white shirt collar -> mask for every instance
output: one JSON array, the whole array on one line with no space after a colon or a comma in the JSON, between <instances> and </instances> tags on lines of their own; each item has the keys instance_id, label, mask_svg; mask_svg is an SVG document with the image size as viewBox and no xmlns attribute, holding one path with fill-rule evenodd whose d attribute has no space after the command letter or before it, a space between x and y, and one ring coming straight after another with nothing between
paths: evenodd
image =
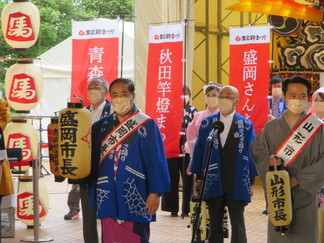
<instances>
[{"instance_id":1,"label":"white shirt collar","mask_svg":"<svg viewBox=\"0 0 324 243\"><path fill-rule=\"evenodd\" d=\"M220 114L220 120L223 120L221 119L226 120L224 119L228 120L232 120L234 116L235 112L235 109L233 112L225 117L222 113L221 111Z\"/></svg>"},{"instance_id":2,"label":"white shirt collar","mask_svg":"<svg viewBox=\"0 0 324 243\"><path fill-rule=\"evenodd\" d=\"M226 141L229 133L234 116L235 112L235 109L232 113L225 117L220 111L220 122L221 120L224 124L224 129L222 133L220 133L220 141L223 148L224 146Z\"/></svg>"},{"instance_id":3,"label":"white shirt collar","mask_svg":"<svg viewBox=\"0 0 324 243\"><path fill-rule=\"evenodd\" d=\"M98 109L94 109L97 111L98 110L103 110L104 106L105 106L106 100L102 100L104 101L96 108ZM94 111L93 106L91 103L90 107L90 111Z\"/></svg>"},{"instance_id":4,"label":"white shirt collar","mask_svg":"<svg viewBox=\"0 0 324 243\"><path fill-rule=\"evenodd\" d=\"M103 104L101 104L94 110L92 106L91 104L90 106L91 116L92 124L101 118L103 110L104 110L104 108L106 101L104 100L105 101L101 103Z\"/></svg>"}]
</instances>

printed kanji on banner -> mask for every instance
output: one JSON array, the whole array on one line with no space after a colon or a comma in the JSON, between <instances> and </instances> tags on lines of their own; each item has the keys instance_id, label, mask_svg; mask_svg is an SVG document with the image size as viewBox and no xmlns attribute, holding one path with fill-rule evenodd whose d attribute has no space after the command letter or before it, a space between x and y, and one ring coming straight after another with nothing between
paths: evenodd
<instances>
[{"instance_id":1,"label":"printed kanji on banner","mask_svg":"<svg viewBox=\"0 0 324 243\"><path fill-rule=\"evenodd\" d=\"M147 70L146 91L146 114L147 114L156 120L161 132L166 152L167 158L175 157L179 157L180 151L180 136L182 120L183 106L182 90L183 82L183 28L182 24L175 24L173 25L150 26L148 62Z\"/></svg>"},{"instance_id":2,"label":"printed kanji on banner","mask_svg":"<svg viewBox=\"0 0 324 243\"><path fill-rule=\"evenodd\" d=\"M231 28L230 31L230 85L235 86L239 91L239 102L236 111L244 116L253 122L257 134L259 133L267 121L268 107L268 101L267 99L269 87L269 80L270 74L269 70L270 44L270 30L269 26L263 26L261 27Z\"/></svg>"},{"instance_id":3,"label":"printed kanji on banner","mask_svg":"<svg viewBox=\"0 0 324 243\"><path fill-rule=\"evenodd\" d=\"M93 77L103 77L110 83L118 77L118 69L119 29L118 20L99 19L91 21L72 22L72 74L71 97L77 95L82 97L85 105L89 105L90 103L87 99L87 81Z\"/></svg>"}]
</instances>

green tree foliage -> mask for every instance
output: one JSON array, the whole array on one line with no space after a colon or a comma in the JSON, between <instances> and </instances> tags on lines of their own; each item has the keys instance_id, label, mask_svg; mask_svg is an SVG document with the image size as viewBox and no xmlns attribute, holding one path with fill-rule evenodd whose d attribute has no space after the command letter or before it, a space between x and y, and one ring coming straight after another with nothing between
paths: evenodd
<instances>
[{"instance_id":1,"label":"green tree foliage","mask_svg":"<svg viewBox=\"0 0 324 243\"><path fill-rule=\"evenodd\" d=\"M102 18L115 19L118 17L127 21L132 21L132 0L29 0L37 6L40 12L41 20L40 33L36 44L23 53L14 52L10 46L6 44L1 31L0 34L0 42L1 40L0 50L1 58L22 58L26 57L30 58L34 58L45 52L70 36L71 36L72 20L79 21L85 21L92 20L95 18ZM0 80L4 80L6 69L16 62L10 61L0 61ZM11 2L10 0L2 0L0 3L0 8L2 12L4 6Z\"/></svg>"}]
</instances>

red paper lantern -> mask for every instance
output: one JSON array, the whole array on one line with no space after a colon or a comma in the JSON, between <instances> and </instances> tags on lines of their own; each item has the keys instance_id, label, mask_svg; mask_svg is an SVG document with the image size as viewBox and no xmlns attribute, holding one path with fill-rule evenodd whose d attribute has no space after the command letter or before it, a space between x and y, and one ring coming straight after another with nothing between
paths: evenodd
<instances>
[{"instance_id":1,"label":"red paper lantern","mask_svg":"<svg viewBox=\"0 0 324 243\"><path fill-rule=\"evenodd\" d=\"M8 69L6 73L5 82L5 88L7 100L10 106L18 112L25 113L36 107L40 100L41 95L42 91L42 72L40 68L33 64L33 60L23 60L19 61Z\"/></svg>"},{"instance_id":2,"label":"red paper lantern","mask_svg":"<svg viewBox=\"0 0 324 243\"><path fill-rule=\"evenodd\" d=\"M28 0L13 0L13 2L5 6L2 11L2 27L3 35L7 44L16 49L20 50L24 50L34 45L38 37L40 26L40 16L38 8L32 3L28 2Z\"/></svg>"}]
</instances>

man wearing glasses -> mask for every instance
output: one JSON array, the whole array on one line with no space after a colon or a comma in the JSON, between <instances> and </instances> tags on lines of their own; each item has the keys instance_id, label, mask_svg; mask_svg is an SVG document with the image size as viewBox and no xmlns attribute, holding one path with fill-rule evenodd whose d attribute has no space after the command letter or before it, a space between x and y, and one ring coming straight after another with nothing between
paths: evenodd
<instances>
[{"instance_id":1,"label":"man wearing glasses","mask_svg":"<svg viewBox=\"0 0 324 243\"><path fill-rule=\"evenodd\" d=\"M74 183L68 197L68 205L70 210L64 217L65 220L69 220L78 218L80 209L79 205L80 199L83 213L83 234L85 243L97 243L98 241L97 225L96 212L96 208L91 208L89 202L87 187L83 180L69 180L69 183ZM94 77L89 80L87 88L88 99L92 104L85 108L91 110L91 117L92 123L112 113L113 112L113 108L110 103L106 98L109 90L107 81L101 77Z\"/></svg>"}]
</instances>

